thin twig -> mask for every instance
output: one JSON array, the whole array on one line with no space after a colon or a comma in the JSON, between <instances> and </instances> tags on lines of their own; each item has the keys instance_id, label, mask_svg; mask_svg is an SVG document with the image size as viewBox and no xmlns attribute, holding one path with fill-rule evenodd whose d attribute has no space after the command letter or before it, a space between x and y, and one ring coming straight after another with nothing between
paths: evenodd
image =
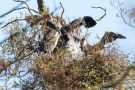
<instances>
[{"instance_id":1,"label":"thin twig","mask_svg":"<svg viewBox=\"0 0 135 90\"><path fill-rule=\"evenodd\" d=\"M135 28L135 25L130 24L130 19L129 22L127 22L123 14L123 9L122 11L121 5L119 1L120 0L117 1L118 7L117 7L113 4L116 2L114 2L111 0L110 1L111 6L117 10L120 15L120 16L124 22L126 24L134 28Z\"/></svg>"},{"instance_id":2,"label":"thin twig","mask_svg":"<svg viewBox=\"0 0 135 90\"><path fill-rule=\"evenodd\" d=\"M100 9L104 11L104 14L99 18L95 20L98 21L99 21L105 17L106 13L106 9L105 9L101 7L93 7L91 8Z\"/></svg>"},{"instance_id":3,"label":"thin twig","mask_svg":"<svg viewBox=\"0 0 135 90\"><path fill-rule=\"evenodd\" d=\"M63 18L64 10L64 8L61 2L60 3L60 4L63 10L61 14L61 18Z\"/></svg>"},{"instance_id":4,"label":"thin twig","mask_svg":"<svg viewBox=\"0 0 135 90\"><path fill-rule=\"evenodd\" d=\"M14 23L14 22L26 20L27 19L16 19L7 23L3 26L0 28L3 28L9 25L10 24Z\"/></svg>"},{"instance_id":5,"label":"thin twig","mask_svg":"<svg viewBox=\"0 0 135 90\"><path fill-rule=\"evenodd\" d=\"M8 40L14 37L15 36L19 35L20 33L21 32L17 32L15 33L12 35L11 35L7 38L0 42L0 45L7 41Z\"/></svg>"},{"instance_id":6,"label":"thin twig","mask_svg":"<svg viewBox=\"0 0 135 90\"><path fill-rule=\"evenodd\" d=\"M33 15L30 9L28 4L24 1L18 0L12 0L15 2L19 2L24 3L27 7L30 14Z\"/></svg>"},{"instance_id":7,"label":"thin twig","mask_svg":"<svg viewBox=\"0 0 135 90\"><path fill-rule=\"evenodd\" d=\"M10 13L14 11L24 9L28 9L27 7L19 7L21 8L17 8L11 11ZM29 11L30 10L34 12L39 14L39 12L33 9L29 8Z\"/></svg>"},{"instance_id":8,"label":"thin twig","mask_svg":"<svg viewBox=\"0 0 135 90\"><path fill-rule=\"evenodd\" d=\"M9 14L15 9L21 6L22 5L24 4L22 3L20 3L20 4L14 7L7 12L1 15L0 14L0 18L2 18L7 15ZM25 2L31 1L29 0L25 0Z\"/></svg>"},{"instance_id":9,"label":"thin twig","mask_svg":"<svg viewBox=\"0 0 135 90\"><path fill-rule=\"evenodd\" d=\"M21 8L16 8L11 10L7 13L0 16L0 18L4 16L5 15L9 14L17 10L25 9L29 9L26 7L19 7ZM38 14L39 14L39 12L33 9L29 8L30 10Z\"/></svg>"},{"instance_id":10,"label":"thin twig","mask_svg":"<svg viewBox=\"0 0 135 90\"><path fill-rule=\"evenodd\" d=\"M135 26L131 24L129 23L131 22L127 22L123 15L123 11L120 5L120 2L118 0L119 12L121 16L121 17L126 24L134 28L135 28Z\"/></svg>"},{"instance_id":11,"label":"thin twig","mask_svg":"<svg viewBox=\"0 0 135 90\"><path fill-rule=\"evenodd\" d=\"M135 70L135 66L128 66L125 71L125 73L120 77L121 78L109 84L105 84L97 87L92 88L92 90L102 89L107 88L105 89L110 88L117 85L123 80L125 80L127 76L128 76L130 71L133 70Z\"/></svg>"}]
</instances>

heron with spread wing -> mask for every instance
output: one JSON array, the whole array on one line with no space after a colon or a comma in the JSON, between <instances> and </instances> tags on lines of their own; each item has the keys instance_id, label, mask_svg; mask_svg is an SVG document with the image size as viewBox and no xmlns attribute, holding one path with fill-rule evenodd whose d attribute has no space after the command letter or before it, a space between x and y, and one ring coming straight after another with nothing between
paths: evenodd
<instances>
[{"instance_id":1,"label":"heron with spread wing","mask_svg":"<svg viewBox=\"0 0 135 90\"><path fill-rule=\"evenodd\" d=\"M67 33L72 32L78 28L82 27L80 26L85 26L85 28L89 28L95 26L96 25L96 21L91 17L89 16L85 16L82 18L76 19L71 22L67 25L61 28L61 31L62 35Z\"/></svg>"},{"instance_id":2,"label":"heron with spread wing","mask_svg":"<svg viewBox=\"0 0 135 90\"><path fill-rule=\"evenodd\" d=\"M104 49L104 45L106 45L106 44L114 42L116 39L126 39L126 37L120 34L119 34L112 32L105 32L104 36L103 36L99 42L93 46L89 45L86 41L86 38L84 38L81 40L80 47L82 51L82 53L83 51L86 57L88 54L97 54L95 53L102 51L100 50Z\"/></svg>"},{"instance_id":3,"label":"heron with spread wing","mask_svg":"<svg viewBox=\"0 0 135 90\"><path fill-rule=\"evenodd\" d=\"M63 41L64 39L64 47L69 40L68 37L69 36L71 32L72 34L76 29L82 27L80 26L85 26L85 28L89 28L95 26L96 25L96 21L91 17L89 16L85 16L82 18L76 19L71 22L67 25L62 27L61 30L62 37L61 35L62 39ZM76 37L74 36L73 36L74 38Z\"/></svg>"},{"instance_id":4,"label":"heron with spread wing","mask_svg":"<svg viewBox=\"0 0 135 90\"><path fill-rule=\"evenodd\" d=\"M57 18L50 16L43 17L37 16L33 17L28 17L26 18L27 22L29 22L33 27L33 25L37 25L37 23L42 26L45 24L46 24L46 30L43 29L45 28L42 28L44 32L43 33L43 38L40 43L39 46L39 50L44 52L49 53L53 52L54 49L57 45L59 39L61 36L62 44L61 48L62 48L70 52L71 54L76 53L77 53L79 48L76 47L76 45L75 41L77 40L77 36L74 35L74 31L76 31L76 29L82 27L80 26L85 26L85 28L89 28L94 26L96 25L96 21L91 17L89 16L85 16L82 18L76 19L71 22L67 25L64 25L62 24L66 22L62 19L58 17Z\"/></svg>"},{"instance_id":5,"label":"heron with spread wing","mask_svg":"<svg viewBox=\"0 0 135 90\"><path fill-rule=\"evenodd\" d=\"M62 27L61 30L61 32L62 36L61 34L62 44L62 48L69 52L69 53L74 54L78 53L79 51L79 47L77 47L75 41L78 41L78 39L76 35L74 35L74 31L75 31L82 26L85 26L85 28L90 28L96 25L96 22L92 17L88 16L84 16L84 17L77 19L74 20L67 25Z\"/></svg>"}]
</instances>

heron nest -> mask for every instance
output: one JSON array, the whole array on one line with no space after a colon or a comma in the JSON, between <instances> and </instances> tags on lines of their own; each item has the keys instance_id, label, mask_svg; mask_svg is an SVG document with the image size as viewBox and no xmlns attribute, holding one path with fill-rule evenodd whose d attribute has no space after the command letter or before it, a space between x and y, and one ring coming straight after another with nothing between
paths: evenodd
<instances>
[{"instance_id":1,"label":"heron nest","mask_svg":"<svg viewBox=\"0 0 135 90\"><path fill-rule=\"evenodd\" d=\"M84 57L80 60L78 57L79 60L75 59L69 60L71 61L67 63L69 64L65 64L64 55L60 53L56 54L58 55L52 58L51 57L46 58L46 56L44 55L39 56L35 58L34 59L34 64L33 64L31 69L35 72L34 73L37 77L38 78L42 77L45 82L44 84L47 88L52 89L64 89L62 88L69 89L76 89L94 87L101 85L103 85L107 83L110 84L115 81L119 79L125 72L125 70L128 65L128 59L126 55L119 51L114 47L110 47L109 49L105 50L105 52L101 54L99 54L89 55L88 57ZM115 88L115 85L114 86Z\"/></svg>"}]
</instances>

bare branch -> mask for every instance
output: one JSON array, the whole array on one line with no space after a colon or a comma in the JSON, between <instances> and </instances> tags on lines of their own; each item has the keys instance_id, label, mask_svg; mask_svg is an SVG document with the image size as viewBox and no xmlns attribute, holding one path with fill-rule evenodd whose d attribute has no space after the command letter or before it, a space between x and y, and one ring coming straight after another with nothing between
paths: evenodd
<instances>
[{"instance_id":1,"label":"bare branch","mask_svg":"<svg viewBox=\"0 0 135 90\"><path fill-rule=\"evenodd\" d=\"M29 9L26 7L22 7L14 9L9 13L12 13L14 11L24 9ZM36 10L29 8L30 10L36 13L40 13L36 11Z\"/></svg>"},{"instance_id":2,"label":"bare branch","mask_svg":"<svg viewBox=\"0 0 135 90\"><path fill-rule=\"evenodd\" d=\"M105 9L101 7L93 7L91 8L100 9L104 11L104 14L98 19L95 20L98 21L99 21L105 17L106 13L106 9Z\"/></svg>"},{"instance_id":3,"label":"bare branch","mask_svg":"<svg viewBox=\"0 0 135 90\"><path fill-rule=\"evenodd\" d=\"M46 11L46 7L44 5L44 0L37 0L38 8L38 9L41 14Z\"/></svg>"},{"instance_id":4,"label":"bare branch","mask_svg":"<svg viewBox=\"0 0 135 90\"><path fill-rule=\"evenodd\" d=\"M22 3L20 3L20 4L16 6L7 12L1 15L0 14L0 18L1 18L9 14L15 10L13 9L15 9L21 6L22 5L24 4ZM31 0L29 0L24 1L27 2Z\"/></svg>"},{"instance_id":5,"label":"bare branch","mask_svg":"<svg viewBox=\"0 0 135 90\"><path fill-rule=\"evenodd\" d=\"M125 73L123 75L120 79L113 83L109 85L110 84L107 85L103 85L102 88L108 88L114 86L118 84L123 80L129 75L130 70L135 70L135 66L128 66Z\"/></svg>"},{"instance_id":6,"label":"bare branch","mask_svg":"<svg viewBox=\"0 0 135 90\"><path fill-rule=\"evenodd\" d=\"M98 87L92 88L92 90L94 90L106 88L111 88L118 85L118 83L119 85L121 81L125 80L125 78L130 74L128 73L132 70L135 70L135 66L128 66L125 71L125 73L119 78L121 79L117 79L119 80L112 82L114 83L102 85Z\"/></svg>"},{"instance_id":7,"label":"bare branch","mask_svg":"<svg viewBox=\"0 0 135 90\"><path fill-rule=\"evenodd\" d=\"M123 10L121 6L121 2L120 4L119 0L117 1L118 7L117 7L113 4L116 3L111 0L110 1L111 6L117 10L121 18L123 19L124 23L134 28L135 28L135 25L133 25L130 23L131 19L132 18L129 18L129 22L126 20L123 14Z\"/></svg>"},{"instance_id":8,"label":"bare branch","mask_svg":"<svg viewBox=\"0 0 135 90\"><path fill-rule=\"evenodd\" d=\"M8 40L14 37L15 36L16 36L21 33L17 32L15 33L14 34L10 36L6 39L1 42L0 41L0 45L7 41Z\"/></svg>"},{"instance_id":9,"label":"bare branch","mask_svg":"<svg viewBox=\"0 0 135 90\"><path fill-rule=\"evenodd\" d=\"M64 10L64 8L61 2L60 3L60 4L63 10L61 14L61 18L63 18Z\"/></svg>"},{"instance_id":10,"label":"bare branch","mask_svg":"<svg viewBox=\"0 0 135 90\"><path fill-rule=\"evenodd\" d=\"M18 0L14 0L12 1L19 2L20 2L26 5L30 14L33 15L30 9L28 4L24 1Z\"/></svg>"},{"instance_id":11,"label":"bare branch","mask_svg":"<svg viewBox=\"0 0 135 90\"><path fill-rule=\"evenodd\" d=\"M27 19L16 19L7 23L3 26L0 28L3 28L9 25L10 24L14 23L14 22L26 20Z\"/></svg>"}]
</instances>

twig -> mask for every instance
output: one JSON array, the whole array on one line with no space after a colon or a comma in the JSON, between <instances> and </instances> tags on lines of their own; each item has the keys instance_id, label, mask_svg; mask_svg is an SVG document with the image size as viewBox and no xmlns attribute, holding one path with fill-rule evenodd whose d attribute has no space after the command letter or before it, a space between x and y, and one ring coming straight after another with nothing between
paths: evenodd
<instances>
[{"instance_id":1,"label":"twig","mask_svg":"<svg viewBox=\"0 0 135 90\"><path fill-rule=\"evenodd\" d=\"M105 9L101 7L93 7L91 8L100 9L104 11L104 14L98 19L95 20L98 21L99 21L105 17L106 13L106 9Z\"/></svg>"},{"instance_id":2,"label":"twig","mask_svg":"<svg viewBox=\"0 0 135 90\"><path fill-rule=\"evenodd\" d=\"M126 24L134 28L135 28L135 26L131 24L129 23L131 22L127 22L123 15L123 11L121 7L120 6L120 2L118 0L118 5L120 10L119 11L119 12L121 16L121 17Z\"/></svg>"},{"instance_id":3,"label":"twig","mask_svg":"<svg viewBox=\"0 0 135 90\"><path fill-rule=\"evenodd\" d=\"M123 15L123 11L121 7L121 5L119 1L120 0L118 0L117 5L118 3L118 7L115 6L113 1L111 0L110 1L111 6L117 10L120 15L121 18L123 19L124 23L134 28L135 28L135 25L130 24L130 19L128 23Z\"/></svg>"},{"instance_id":4,"label":"twig","mask_svg":"<svg viewBox=\"0 0 135 90\"><path fill-rule=\"evenodd\" d=\"M10 13L17 10L24 9L28 9L27 7L19 7L21 8L17 8L11 11ZM29 11L30 10L34 12L39 14L39 12L33 9L29 8Z\"/></svg>"},{"instance_id":5,"label":"twig","mask_svg":"<svg viewBox=\"0 0 135 90\"><path fill-rule=\"evenodd\" d=\"M20 3L20 4L16 6L7 12L1 15L0 14L0 18L2 18L7 15L11 13L13 11L15 11L13 10L21 6L22 5L24 4L22 3ZM31 0L29 0L24 1L27 2Z\"/></svg>"},{"instance_id":6,"label":"twig","mask_svg":"<svg viewBox=\"0 0 135 90\"><path fill-rule=\"evenodd\" d=\"M33 15L31 11L30 10L29 6L25 1L17 0L12 0L15 2L19 2L24 3L27 7L30 14Z\"/></svg>"},{"instance_id":7,"label":"twig","mask_svg":"<svg viewBox=\"0 0 135 90\"><path fill-rule=\"evenodd\" d=\"M17 32L15 33L12 35L11 35L7 38L0 42L0 45L7 41L8 40L14 37L15 36L19 35L20 33L21 32Z\"/></svg>"},{"instance_id":8,"label":"twig","mask_svg":"<svg viewBox=\"0 0 135 90\"><path fill-rule=\"evenodd\" d=\"M16 8L11 10L5 14L1 15L0 18L4 16L13 12L17 10L25 9L29 9L27 7L19 7L21 8ZM34 12L39 14L40 13L35 10L30 8L29 7L30 10Z\"/></svg>"},{"instance_id":9,"label":"twig","mask_svg":"<svg viewBox=\"0 0 135 90\"><path fill-rule=\"evenodd\" d=\"M61 14L61 20L63 18L64 10L64 8L61 2L60 3L60 4L63 10Z\"/></svg>"},{"instance_id":10,"label":"twig","mask_svg":"<svg viewBox=\"0 0 135 90\"><path fill-rule=\"evenodd\" d=\"M110 88L117 85L123 80L125 80L125 78L130 74L128 73L132 70L135 70L135 66L128 66L125 71L126 71L121 77L121 78L116 81L112 82L114 83L102 85L97 87L92 88L92 90L94 90L106 88Z\"/></svg>"},{"instance_id":11,"label":"twig","mask_svg":"<svg viewBox=\"0 0 135 90\"><path fill-rule=\"evenodd\" d=\"M7 23L3 26L0 28L3 28L9 25L10 24L14 23L14 22L26 20L27 19L16 19Z\"/></svg>"}]
</instances>

